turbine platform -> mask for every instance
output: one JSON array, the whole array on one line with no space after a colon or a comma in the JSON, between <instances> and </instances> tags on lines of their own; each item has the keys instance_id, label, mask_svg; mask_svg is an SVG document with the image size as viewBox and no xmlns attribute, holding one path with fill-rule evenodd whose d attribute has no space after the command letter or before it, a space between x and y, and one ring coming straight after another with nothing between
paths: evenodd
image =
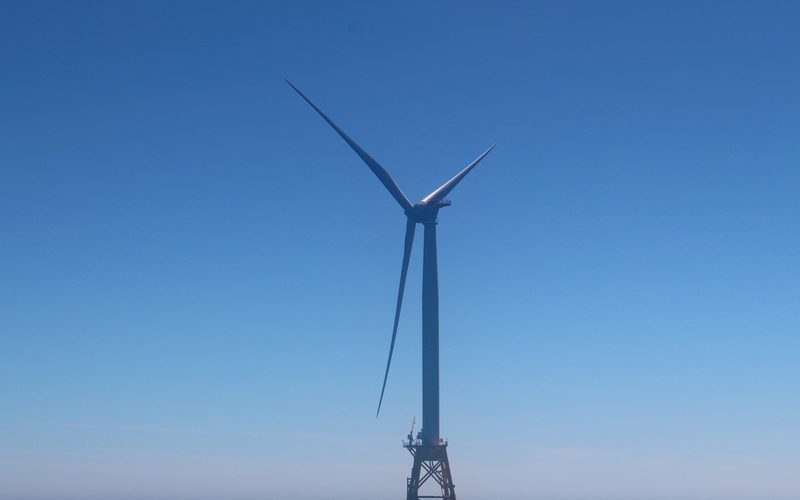
<instances>
[{"instance_id":1,"label":"turbine platform","mask_svg":"<svg viewBox=\"0 0 800 500\"><path fill-rule=\"evenodd\" d=\"M450 500L456 500L452 475L447 455L447 442L441 439L438 445L424 444L421 439L413 440L409 434L409 440L403 442L403 446L408 449L414 458L411 475L407 480L407 500L416 500L428 498L438 498ZM435 482L438 487L432 485L427 488L427 494L421 494L420 489L429 480Z\"/></svg>"}]
</instances>

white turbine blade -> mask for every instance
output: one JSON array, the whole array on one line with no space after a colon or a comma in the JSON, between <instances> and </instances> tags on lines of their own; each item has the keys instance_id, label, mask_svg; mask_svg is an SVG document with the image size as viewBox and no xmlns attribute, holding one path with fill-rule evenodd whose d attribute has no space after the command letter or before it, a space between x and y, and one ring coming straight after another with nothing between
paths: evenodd
<instances>
[{"instance_id":1,"label":"white turbine blade","mask_svg":"<svg viewBox=\"0 0 800 500\"><path fill-rule=\"evenodd\" d=\"M442 200L448 194L496 145L493 145L483 153L475 160L443 185L430 194L420 202L423 203L437 202Z\"/></svg>"},{"instance_id":2,"label":"white turbine blade","mask_svg":"<svg viewBox=\"0 0 800 500\"><path fill-rule=\"evenodd\" d=\"M287 80L286 80L289 85L315 109L350 146L367 165L401 206L406 211L412 210L413 206L396 183L384 168L368 154L356 143L318 107L296 87Z\"/></svg>"},{"instance_id":3,"label":"white turbine blade","mask_svg":"<svg viewBox=\"0 0 800 500\"><path fill-rule=\"evenodd\" d=\"M401 273L396 309L388 359L378 407L376 414L376 419L379 414L381 407L387 381L397 334L407 274L414 237L415 233L416 223L411 217L408 217L405 238L404 252Z\"/></svg>"}]
</instances>

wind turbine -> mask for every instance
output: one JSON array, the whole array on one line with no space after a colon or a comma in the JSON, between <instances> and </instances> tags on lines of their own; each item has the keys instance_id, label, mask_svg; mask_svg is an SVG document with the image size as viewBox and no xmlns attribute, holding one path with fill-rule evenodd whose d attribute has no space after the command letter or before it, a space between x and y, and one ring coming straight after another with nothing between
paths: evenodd
<instances>
[{"instance_id":1,"label":"wind turbine","mask_svg":"<svg viewBox=\"0 0 800 500\"><path fill-rule=\"evenodd\" d=\"M439 436L439 309L436 231L438 210L451 204L445 198L466 175L493 149L493 145L451 179L417 203L412 204L386 170L354 141L315 104L287 79L289 85L320 114L368 166L403 209L407 219L404 250L391 343L376 418L380 411L392 358L398 327L410 257L417 223L424 226L422 297L422 379L423 406L422 427L416 440L409 433L409 442L403 445L414 455L412 475L407 482L407 500L418 500L420 486L430 477L441 486L441 495L426 498L444 498L455 500L454 486L446 451L447 444Z\"/></svg>"}]
</instances>

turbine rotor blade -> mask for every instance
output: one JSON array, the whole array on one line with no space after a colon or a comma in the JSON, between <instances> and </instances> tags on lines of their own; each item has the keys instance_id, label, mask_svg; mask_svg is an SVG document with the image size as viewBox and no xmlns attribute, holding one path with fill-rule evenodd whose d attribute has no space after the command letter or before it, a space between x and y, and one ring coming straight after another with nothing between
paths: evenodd
<instances>
[{"instance_id":1,"label":"turbine rotor blade","mask_svg":"<svg viewBox=\"0 0 800 500\"><path fill-rule=\"evenodd\" d=\"M496 145L492 145L474 161L439 188L430 194L421 201L422 203L437 202L442 200L450 192Z\"/></svg>"},{"instance_id":2,"label":"turbine rotor blade","mask_svg":"<svg viewBox=\"0 0 800 500\"><path fill-rule=\"evenodd\" d=\"M412 210L413 206L386 170L354 141L317 106L296 87L290 82L286 80L289 85L321 115L358 155L362 159L401 206L406 211Z\"/></svg>"},{"instance_id":3,"label":"turbine rotor blade","mask_svg":"<svg viewBox=\"0 0 800 500\"><path fill-rule=\"evenodd\" d=\"M415 232L416 227L416 223L411 217L407 217L407 222L403 260L398 295L393 329L386 369L381 392L378 408L376 414L376 418L378 418L384 394L396 339L406 279Z\"/></svg>"}]
</instances>

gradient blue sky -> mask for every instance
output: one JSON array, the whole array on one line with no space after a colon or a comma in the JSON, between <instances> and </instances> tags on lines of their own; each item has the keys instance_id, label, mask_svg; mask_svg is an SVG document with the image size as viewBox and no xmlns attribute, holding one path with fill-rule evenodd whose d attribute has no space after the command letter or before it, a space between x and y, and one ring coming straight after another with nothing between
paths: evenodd
<instances>
[{"instance_id":1,"label":"gradient blue sky","mask_svg":"<svg viewBox=\"0 0 800 500\"><path fill-rule=\"evenodd\" d=\"M412 459L400 445L420 407L420 253L413 254L404 312L381 418L374 419L390 337L405 221L400 208L354 153L287 84L290 79L390 171L412 202L428 194L493 143L498 147L449 195L454 204L439 214L442 421L459 497L466 499L777 499L800 498L800 4L796 2L255 2L4 2L0 12L0 499L386 499L403 497Z\"/></svg>"}]
</instances>

